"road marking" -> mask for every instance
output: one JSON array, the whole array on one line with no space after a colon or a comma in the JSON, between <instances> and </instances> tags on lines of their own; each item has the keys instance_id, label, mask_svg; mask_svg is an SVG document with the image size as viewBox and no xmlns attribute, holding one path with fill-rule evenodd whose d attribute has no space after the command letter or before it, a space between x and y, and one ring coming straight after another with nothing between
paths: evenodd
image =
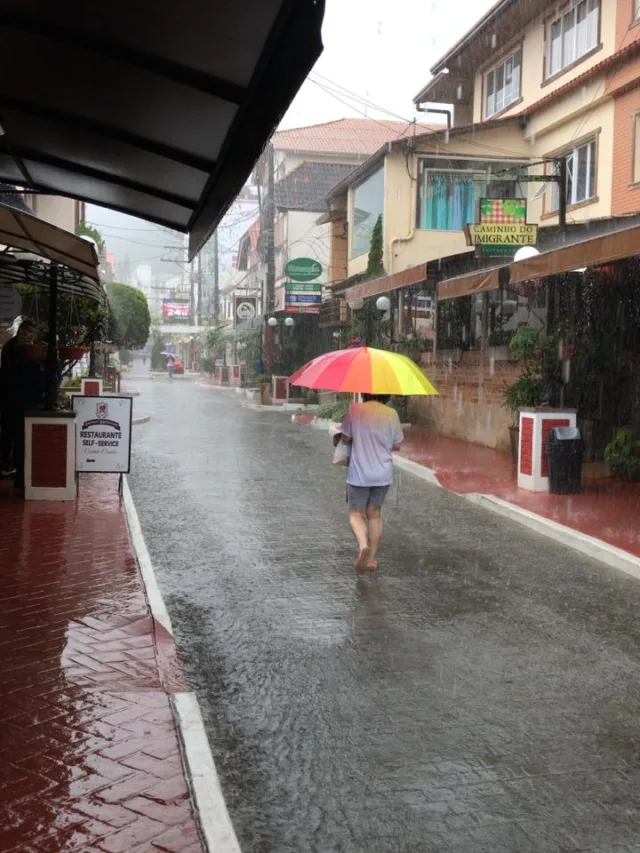
<instances>
[{"instance_id":1,"label":"road marking","mask_svg":"<svg viewBox=\"0 0 640 853\"><path fill-rule=\"evenodd\" d=\"M171 695L170 699L182 748L186 779L191 788L195 806L194 810L208 853L242 853L228 812L204 725L196 692L183 692ZM128 477L124 476L123 492L126 518L152 615L173 637L171 621L157 581L128 482Z\"/></svg>"}]
</instances>

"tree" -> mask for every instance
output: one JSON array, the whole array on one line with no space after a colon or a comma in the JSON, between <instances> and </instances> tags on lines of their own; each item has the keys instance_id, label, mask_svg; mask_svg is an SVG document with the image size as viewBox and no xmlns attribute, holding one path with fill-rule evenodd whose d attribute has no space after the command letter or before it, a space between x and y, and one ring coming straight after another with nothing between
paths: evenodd
<instances>
[{"instance_id":1,"label":"tree","mask_svg":"<svg viewBox=\"0 0 640 853\"><path fill-rule=\"evenodd\" d=\"M384 252L383 245L383 220L382 215L379 215L372 231L368 262L365 274L366 279L376 278L384 274L383 256Z\"/></svg>"},{"instance_id":2,"label":"tree","mask_svg":"<svg viewBox=\"0 0 640 853\"><path fill-rule=\"evenodd\" d=\"M98 230L84 221L80 221L75 230L76 235L81 236L87 236L94 240L97 246L98 253L104 252L105 248L105 242L102 236Z\"/></svg>"},{"instance_id":3,"label":"tree","mask_svg":"<svg viewBox=\"0 0 640 853\"><path fill-rule=\"evenodd\" d=\"M351 337L360 338L367 346L376 347L383 347L388 340L390 329L390 322L383 319L383 315L376 306L377 297L365 298L363 307L354 313L349 332ZM367 267L364 280L380 277L385 272L383 264L383 222L381 214L375 224L372 233Z\"/></svg>"},{"instance_id":4,"label":"tree","mask_svg":"<svg viewBox=\"0 0 640 853\"><path fill-rule=\"evenodd\" d=\"M216 328L208 328L204 334L204 345L207 352L213 354L214 356L224 347L224 329L220 327Z\"/></svg>"},{"instance_id":5,"label":"tree","mask_svg":"<svg viewBox=\"0 0 640 853\"><path fill-rule=\"evenodd\" d=\"M110 338L118 348L130 350L145 347L149 337L151 321L147 300L143 293L135 288L118 282L110 282L105 285L111 314L111 321Z\"/></svg>"}]
</instances>

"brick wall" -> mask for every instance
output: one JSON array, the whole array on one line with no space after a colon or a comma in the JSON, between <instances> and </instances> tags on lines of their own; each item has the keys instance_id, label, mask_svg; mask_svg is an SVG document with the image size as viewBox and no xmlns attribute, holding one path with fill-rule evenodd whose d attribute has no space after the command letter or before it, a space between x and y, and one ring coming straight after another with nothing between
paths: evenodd
<instances>
[{"instance_id":1,"label":"brick wall","mask_svg":"<svg viewBox=\"0 0 640 853\"><path fill-rule=\"evenodd\" d=\"M511 413L502 407L502 389L505 383L513 382L519 374L520 369L517 363L504 360L504 351L491 351L485 353L475 352L437 353L435 363L431 353L425 354L423 368L440 393L438 397L424 398L413 398L410 404L411 417L415 422L432 429L437 433L507 451L510 446L508 428L512 423Z\"/></svg>"},{"instance_id":2,"label":"brick wall","mask_svg":"<svg viewBox=\"0 0 640 853\"><path fill-rule=\"evenodd\" d=\"M616 49L618 50L627 46L634 41L640 38L640 27L633 26L634 8L634 0L617 0L616 9Z\"/></svg>"},{"instance_id":3,"label":"brick wall","mask_svg":"<svg viewBox=\"0 0 640 853\"><path fill-rule=\"evenodd\" d=\"M634 185L634 146L635 142L634 125L634 117L640 110L640 87L636 86L615 98L614 113L614 134L612 190L612 215L619 215L635 213L640 212L640 185ZM638 82L640 83L640 59L636 59L633 64Z\"/></svg>"}]
</instances>

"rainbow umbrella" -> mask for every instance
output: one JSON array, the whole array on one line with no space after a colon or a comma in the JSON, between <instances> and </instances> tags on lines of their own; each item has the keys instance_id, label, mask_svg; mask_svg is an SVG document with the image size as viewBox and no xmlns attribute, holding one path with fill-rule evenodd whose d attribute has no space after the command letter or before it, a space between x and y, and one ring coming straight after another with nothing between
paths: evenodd
<instances>
[{"instance_id":1,"label":"rainbow umbrella","mask_svg":"<svg viewBox=\"0 0 640 853\"><path fill-rule=\"evenodd\" d=\"M437 395L438 391L414 362L404 355L384 350L366 347L355 347L324 354L309 362L289 378L289 384L313 389L349 393L362 393L412 396L417 395Z\"/></svg>"}]
</instances>

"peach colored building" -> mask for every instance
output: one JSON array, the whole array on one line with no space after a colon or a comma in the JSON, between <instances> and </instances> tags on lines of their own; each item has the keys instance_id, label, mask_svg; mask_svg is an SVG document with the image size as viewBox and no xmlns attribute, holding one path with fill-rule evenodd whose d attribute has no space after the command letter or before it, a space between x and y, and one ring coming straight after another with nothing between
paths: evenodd
<instances>
[{"instance_id":1,"label":"peach colored building","mask_svg":"<svg viewBox=\"0 0 640 853\"><path fill-rule=\"evenodd\" d=\"M527 221L539 225L539 247L546 250L560 244L557 182L520 182L516 179L555 173L557 160L564 158L567 164L567 239L574 240L588 227L590 234L602 234L640 220L640 0L501 0L431 69L432 77L415 98L416 107L430 119L429 108L451 109L451 127L398 140L381 148L332 191L329 216L332 237L331 270L336 293L347 301L381 293L392 294L397 316L403 317L403 293L408 286L423 286L446 310L442 317L453 316L460 297L473 295L474 304L461 344L439 343L423 356L442 396L419 403L419 416L439 432L493 446L507 448L509 414L499 406L504 381L513 378L514 366L506 360L508 351L499 344L500 334L535 316L534 302L520 304L510 325L494 328L481 319L500 311L505 297L497 274L473 273L501 260L478 259L464 236L463 225L475 221L480 196L527 198ZM364 272L373 224L382 215L385 277L359 285L356 277Z\"/></svg>"}]
</instances>

